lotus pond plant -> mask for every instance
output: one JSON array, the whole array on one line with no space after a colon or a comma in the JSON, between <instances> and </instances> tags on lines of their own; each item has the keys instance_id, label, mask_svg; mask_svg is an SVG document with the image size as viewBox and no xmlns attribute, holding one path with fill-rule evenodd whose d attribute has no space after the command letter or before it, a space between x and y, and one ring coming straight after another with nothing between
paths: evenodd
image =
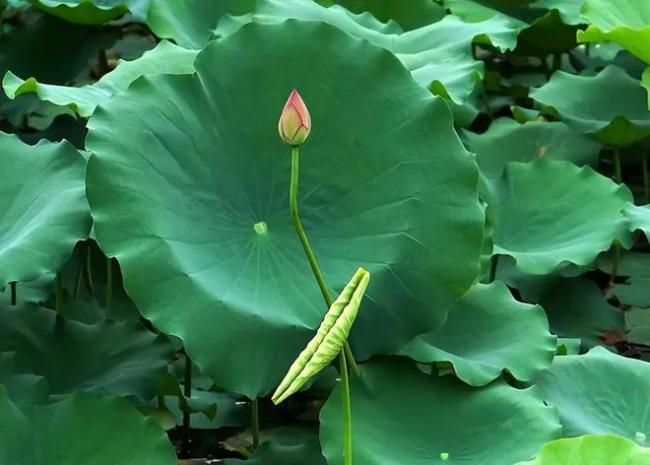
<instances>
[{"instance_id":1,"label":"lotus pond plant","mask_svg":"<svg viewBox=\"0 0 650 465\"><path fill-rule=\"evenodd\" d=\"M650 409L650 108L649 3L636 0L255 0L0 0L0 459L0 464L25 465L326 465L649 465Z\"/></svg>"}]
</instances>

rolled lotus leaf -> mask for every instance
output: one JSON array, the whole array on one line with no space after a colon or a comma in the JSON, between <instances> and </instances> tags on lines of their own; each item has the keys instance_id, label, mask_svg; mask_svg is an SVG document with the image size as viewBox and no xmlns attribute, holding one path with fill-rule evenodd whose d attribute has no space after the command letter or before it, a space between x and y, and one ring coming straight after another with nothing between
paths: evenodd
<instances>
[{"instance_id":1,"label":"rolled lotus leaf","mask_svg":"<svg viewBox=\"0 0 650 465\"><path fill-rule=\"evenodd\" d=\"M314 337L293 363L279 386L273 395L272 400L277 405L296 392L310 379L330 364L343 348L355 319L370 278L370 273L363 268L359 268L331 306L325 316Z\"/></svg>"}]
</instances>

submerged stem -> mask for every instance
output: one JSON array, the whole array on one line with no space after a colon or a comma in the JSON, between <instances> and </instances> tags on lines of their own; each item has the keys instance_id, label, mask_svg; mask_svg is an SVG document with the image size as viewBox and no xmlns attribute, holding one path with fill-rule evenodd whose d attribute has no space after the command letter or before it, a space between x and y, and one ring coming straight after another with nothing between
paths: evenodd
<instances>
[{"instance_id":1,"label":"submerged stem","mask_svg":"<svg viewBox=\"0 0 650 465\"><path fill-rule=\"evenodd\" d=\"M260 442L259 437L260 433L259 414L259 405L258 398L256 398L251 401L251 428L252 432L253 448L256 450Z\"/></svg>"},{"instance_id":2,"label":"submerged stem","mask_svg":"<svg viewBox=\"0 0 650 465\"><path fill-rule=\"evenodd\" d=\"M182 437L181 452L182 458L189 458L190 454L190 444L191 412L189 411L187 399L191 398L192 384L192 364L191 360L187 354L185 354L185 362L184 385L183 394L185 398L185 408L183 412Z\"/></svg>"},{"instance_id":3,"label":"submerged stem","mask_svg":"<svg viewBox=\"0 0 650 465\"><path fill-rule=\"evenodd\" d=\"M298 235L314 275L328 308L332 305L333 300L329 293L324 277L319 266L315 255L302 225L299 214L298 203L299 177L299 150L298 146L291 146L291 170L290 191L289 195L290 199L290 208L293 224L297 234ZM357 377L360 376L360 371L357 365L348 342L346 340L345 345L344 353L348 360L351 369Z\"/></svg>"},{"instance_id":4,"label":"submerged stem","mask_svg":"<svg viewBox=\"0 0 650 465\"><path fill-rule=\"evenodd\" d=\"M113 278L112 257L106 257L106 303L105 301L106 310L110 310L112 303Z\"/></svg>"},{"instance_id":5,"label":"submerged stem","mask_svg":"<svg viewBox=\"0 0 650 465\"><path fill-rule=\"evenodd\" d=\"M616 182L620 184L622 181L622 169L621 164L620 153L618 148L614 148L614 157L615 177Z\"/></svg>"},{"instance_id":6,"label":"submerged stem","mask_svg":"<svg viewBox=\"0 0 650 465\"><path fill-rule=\"evenodd\" d=\"M87 289L90 296L94 298L94 292L92 275L91 250L90 242L87 240L85 248L85 254L84 275Z\"/></svg>"},{"instance_id":7,"label":"submerged stem","mask_svg":"<svg viewBox=\"0 0 650 465\"><path fill-rule=\"evenodd\" d=\"M650 182L648 170L648 156L644 153L642 157L642 164L644 192L644 203L646 204L650 203Z\"/></svg>"},{"instance_id":8,"label":"submerged stem","mask_svg":"<svg viewBox=\"0 0 650 465\"><path fill-rule=\"evenodd\" d=\"M61 314L63 310L63 291L62 278L60 274L57 277L56 282L55 305L55 309L57 314Z\"/></svg>"},{"instance_id":9,"label":"submerged stem","mask_svg":"<svg viewBox=\"0 0 650 465\"><path fill-rule=\"evenodd\" d=\"M350 386L345 354L342 351L339 355L342 393L343 423L343 465L352 465L352 423Z\"/></svg>"},{"instance_id":10,"label":"submerged stem","mask_svg":"<svg viewBox=\"0 0 650 465\"><path fill-rule=\"evenodd\" d=\"M16 281L13 281L9 283L10 287L10 291L11 305L14 306L17 304L17 291L16 287L17 285Z\"/></svg>"}]
</instances>

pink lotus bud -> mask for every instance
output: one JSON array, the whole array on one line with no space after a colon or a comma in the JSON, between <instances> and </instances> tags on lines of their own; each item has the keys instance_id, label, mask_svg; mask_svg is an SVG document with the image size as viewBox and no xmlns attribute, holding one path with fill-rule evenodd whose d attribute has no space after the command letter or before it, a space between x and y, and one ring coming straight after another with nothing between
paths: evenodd
<instances>
[{"instance_id":1,"label":"pink lotus bud","mask_svg":"<svg viewBox=\"0 0 650 465\"><path fill-rule=\"evenodd\" d=\"M286 103L282 111L278 124L278 128L280 136L284 141L293 146L301 145L305 141L309 135L311 127L311 121L309 113L306 106L299 93L295 89L292 90Z\"/></svg>"}]
</instances>

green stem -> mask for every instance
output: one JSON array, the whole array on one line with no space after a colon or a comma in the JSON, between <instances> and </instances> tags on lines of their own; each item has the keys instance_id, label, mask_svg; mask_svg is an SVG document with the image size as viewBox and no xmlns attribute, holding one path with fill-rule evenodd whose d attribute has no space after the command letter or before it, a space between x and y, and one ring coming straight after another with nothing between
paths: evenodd
<instances>
[{"instance_id":1,"label":"green stem","mask_svg":"<svg viewBox=\"0 0 650 465\"><path fill-rule=\"evenodd\" d=\"M648 170L648 163L647 154L643 154L642 159L642 164L644 191L644 203L646 204L650 203L650 182Z\"/></svg>"},{"instance_id":2,"label":"green stem","mask_svg":"<svg viewBox=\"0 0 650 465\"><path fill-rule=\"evenodd\" d=\"M554 53L553 55L553 59L552 63L553 71L557 71L561 68L562 58L562 57L561 53Z\"/></svg>"},{"instance_id":3,"label":"green stem","mask_svg":"<svg viewBox=\"0 0 650 465\"><path fill-rule=\"evenodd\" d=\"M57 277L56 284L55 305L55 309L57 314L62 314L63 308L63 292L62 279L60 273Z\"/></svg>"},{"instance_id":4,"label":"green stem","mask_svg":"<svg viewBox=\"0 0 650 465\"><path fill-rule=\"evenodd\" d=\"M613 256L612 259L612 266L610 274L610 280L609 282L610 286L614 284L616 276L618 275L618 271L620 255L620 246L617 242L612 245L612 252Z\"/></svg>"},{"instance_id":5,"label":"green stem","mask_svg":"<svg viewBox=\"0 0 650 465\"><path fill-rule=\"evenodd\" d=\"M189 410L187 400L191 398L192 384L192 363L188 355L186 353L185 356L184 390L183 392L185 399L184 403L186 407L183 412L182 438L181 453L182 458L189 458L190 454L191 419L191 413Z\"/></svg>"},{"instance_id":6,"label":"green stem","mask_svg":"<svg viewBox=\"0 0 650 465\"><path fill-rule=\"evenodd\" d=\"M256 449L258 448L260 441L259 439L260 435L259 412L258 398L256 398L251 401L251 424L253 444L253 448Z\"/></svg>"},{"instance_id":7,"label":"green stem","mask_svg":"<svg viewBox=\"0 0 650 465\"><path fill-rule=\"evenodd\" d=\"M343 419L343 465L352 465L352 423L350 386L347 366L345 354L342 351L339 355L340 370L341 374Z\"/></svg>"},{"instance_id":8,"label":"green stem","mask_svg":"<svg viewBox=\"0 0 650 465\"><path fill-rule=\"evenodd\" d=\"M112 257L106 257L106 303L105 301L106 310L110 310L112 303L113 278Z\"/></svg>"},{"instance_id":9,"label":"green stem","mask_svg":"<svg viewBox=\"0 0 650 465\"><path fill-rule=\"evenodd\" d=\"M620 184L622 181L622 172L620 154L618 147L614 149L614 154L613 158L614 160L615 174L615 178L616 182Z\"/></svg>"},{"instance_id":10,"label":"green stem","mask_svg":"<svg viewBox=\"0 0 650 465\"><path fill-rule=\"evenodd\" d=\"M315 255L306 235L300 219L298 205L299 177L299 150L298 146L291 146L291 164L290 197L290 209L294 227L303 247L314 275L328 308L332 305L333 300L329 293L324 277L319 266ZM360 371L352 354L351 348L346 340L344 353L348 357L348 361L351 369L356 377L360 376Z\"/></svg>"},{"instance_id":11,"label":"green stem","mask_svg":"<svg viewBox=\"0 0 650 465\"><path fill-rule=\"evenodd\" d=\"M85 257L84 276L87 289L90 296L94 298L94 289L93 285L91 261L92 256L90 243L88 240L85 247Z\"/></svg>"},{"instance_id":12,"label":"green stem","mask_svg":"<svg viewBox=\"0 0 650 465\"><path fill-rule=\"evenodd\" d=\"M10 287L10 291L11 305L14 306L17 304L17 291L16 287L17 283L13 281L9 283Z\"/></svg>"},{"instance_id":13,"label":"green stem","mask_svg":"<svg viewBox=\"0 0 650 465\"><path fill-rule=\"evenodd\" d=\"M73 298L76 299L78 298L80 290L83 277L83 271L84 267L83 260L83 254L82 252L81 262L79 265L79 267L75 281L75 283L73 291Z\"/></svg>"},{"instance_id":14,"label":"green stem","mask_svg":"<svg viewBox=\"0 0 650 465\"><path fill-rule=\"evenodd\" d=\"M493 255L490 260L490 269L488 279L488 284L491 283L495 281L498 269L498 263L499 255Z\"/></svg>"}]
</instances>

